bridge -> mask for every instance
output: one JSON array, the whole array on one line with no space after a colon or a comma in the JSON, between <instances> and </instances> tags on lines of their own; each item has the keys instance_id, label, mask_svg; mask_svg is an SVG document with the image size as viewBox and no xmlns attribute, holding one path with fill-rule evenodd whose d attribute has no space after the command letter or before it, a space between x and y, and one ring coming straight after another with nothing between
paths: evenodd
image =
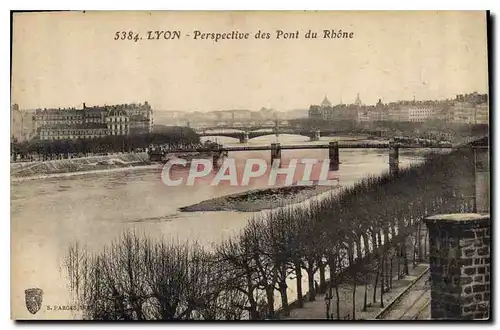
<instances>
[{"instance_id":1,"label":"bridge","mask_svg":"<svg viewBox=\"0 0 500 330\"><path fill-rule=\"evenodd\" d=\"M315 129L288 126L284 127L274 127L270 128L262 127L227 127L223 128L219 127L215 128L203 129L196 130L196 132L200 137L205 136L224 136L239 139L240 143L248 143L249 139L250 139L262 136L280 134L292 134L305 136L310 138L311 141L318 141L321 136L333 136L344 132L337 130L323 130ZM226 132L223 130L240 130L237 132Z\"/></svg>"},{"instance_id":2,"label":"bridge","mask_svg":"<svg viewBox=\"0 0 500 330\"><path fill-rule=\"evenodd\" d=\"M389 149L389 169L391 174L397 174L399 171L399 149L422 149L427 148L446 149L456 148L460 146L448 144L444 145L436 144L428 146L424 146L416 144L405 144L393 142L385 143L340 143L336 141L325 144L299 145L298 144L290 145L282 145L279 143L272 143L271 145L243 146L228 146L218 145L203 147L174 150L170 150L165 153L212 153L214 168L218 165L220 159L228 155L229 152L250 151L260 151L271 150L271 164L277 160L281 160L281 151L285 150L328 149L330 165L330 170L335 171L339 169L340 161L340 149Z\"/></svg>"}]
</instances>

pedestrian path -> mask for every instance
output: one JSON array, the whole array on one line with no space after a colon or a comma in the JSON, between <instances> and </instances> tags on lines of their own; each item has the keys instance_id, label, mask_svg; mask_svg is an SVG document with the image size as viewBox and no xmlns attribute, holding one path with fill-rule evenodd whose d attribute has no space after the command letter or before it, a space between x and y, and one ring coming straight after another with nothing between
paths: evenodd
<instances>
[{"instance_id":1,"label":"pedestrian path","mask_svg":"<svg viewBox=\"0 0 500 330\"><path fill-rule=\"evenodd\" d=\"M367 293L369 307L364 312L363 310L365 289L364 285L357 285L355 299L355 313L354 317L356 320L367 319L374 319L383 309L380 305L380 284L377 288L376 301L377 302L373 303L373 288L370 284L368 288ZM290 316L280 318L285 320L302 319L320 319L325 320L327 317L325 294L318 294L315 301L304 301L304 308L295 308L290 311ZM428 269L428 264L420 264L415 267L410 265L409 270L409 275L399 280L397 276L393 277L392 289L383 294L384 306L386 306L400 294L420 276L424 272ZM353 320L353 286L350 284L343 284L339 289L339 294L340 302L339 307L341 320ZM333 319L337 320L335 290L334 290L330 308L330 314L333 314Z\"/></svg>"}]
</instances>

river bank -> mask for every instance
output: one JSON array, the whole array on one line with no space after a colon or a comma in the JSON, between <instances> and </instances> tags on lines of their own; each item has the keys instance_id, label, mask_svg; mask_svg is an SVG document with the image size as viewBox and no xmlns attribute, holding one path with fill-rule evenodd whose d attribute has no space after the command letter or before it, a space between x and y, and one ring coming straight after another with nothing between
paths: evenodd
<instances>
[{"instance_id":1,"label":"river bank","mask_svg":"<svg viewBox=\"0 0 500 330\"><path fill-rule=\"evenodd\" d=\"M339 185L331 186L314 185L312 186L290 186L252 190L244 192L211 199L195 204L179 208L181 212L229 211L246 212L256 212L305 201L311 198L340 187Z\"/></svg>"},{"instance_id":2,"label":"river bank","mask_svg":"<svg viewBox=\"0 0 500 330\"><path fill-rule=\"evenodd\" d=\"M61 159L41 162L25 163L12 163L10 169L12 182L69 176L94 173L111 172L135 169L142 169L153 168L163 166L158 162L151 162L147 153L125 153L109 155L70 159ZM166 160L177 158L182 158L189 161L194 157L200 157L201 154L185 154L167 155ZM206 157L206 154L201 156Z\"/></svg>"},{"instance_id":3,"label":"river bank","mask_svg":"<svg viewBox=\"0 0 500 330\"><path fill-rule=\"evenodd\" d=\"M11 213L13 238L12 253L19 256L12 267L18 270L12 285L13 298L12 305L21 312L21 316L27 318L32 316L26 309L24 291L28 283L44 289L44 300L66 304L67 284L59 274L59 268L68 245L75 241L80 241L92 250L98 251L108 243L118 238L123 231L133 229L155 239L161 237L176 241L195 241L209 249L227 238L237 234L244 228L252 214L245 212L179 212L178 208L216 197L233 194L256 188L268 188L267 184L253 187L219 185L215 187L205 185L197 186L181 185L173 189L162 183L159 175L162 168L152 169L153 164L144 166L129 167L106 170L101 174L86 175L82 172L59 174L63 179L32 180L11 184ZM387 157L378 149L347 149L342 151L341 158L342 164L338 172L343 187L349 186L367 176L379 174L387 170ZM238 152L229 155L236 159L237 169L250 157L269 157L268 153ZM319 150L300 150L293 153L297 158L323 159L326 151ZM64 318L65 315L41 309L37 314L40 318ZM279 137L284 144L306 142L295 136ZM296 296L295 281L289 281L288 294L292 302ZM255 144L269 144L275 141L275 136L256 140ZM408 164L408 155L401 153L401 162ZM331 193L327 191L310 199L320 199ZM303 288L307 288L307 275L303 273Z\"/></svg>"}]
</instances>

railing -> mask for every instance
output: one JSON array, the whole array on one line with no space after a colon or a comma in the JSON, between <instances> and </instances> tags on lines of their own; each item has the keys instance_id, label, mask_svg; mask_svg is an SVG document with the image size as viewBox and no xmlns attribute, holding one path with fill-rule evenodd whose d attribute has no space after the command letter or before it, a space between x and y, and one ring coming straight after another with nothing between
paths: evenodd
<instances>
[{"instance_id":1,"label":"railing","mask_svg":"<svg viewBox=\"0 0 500 330\"><path fill-rule=\"evenodd\" d=\"M424 272L419 275L408 287L404 290L393 300L381 311L375 316L375 319L382 319L392 310L394 306L400 302L413 288L419 280L427 274L429 273L429 268L427 268Z\"/></svg>"},{"instance_id":2,"label":"railing","mask_svg":"<svg viewBox=\"0 0 500 330\"><path fill-rule=\"evenodd\" d=\"M168 150L167 153L194 152L202 152L225 151L231 152L244 151L259 151L270 150L273 148L269 145L262 145L260 146L237 146L214 148L205 147L197 148L173 150ZM359 144L339 143L337 148L344 149L388 149L391 145L387 143L372 144L368 143ZM279 146L279 149L284 150L317 149L328 149L332 147L330 144L312 144L310 145L283 145ZM395 146L401 149L425 149L429 148L436 149L450 149L455 147L450 145L444 146L435 145L429 146L409 145L400 144Z\"/></svg>"}]
</instances>

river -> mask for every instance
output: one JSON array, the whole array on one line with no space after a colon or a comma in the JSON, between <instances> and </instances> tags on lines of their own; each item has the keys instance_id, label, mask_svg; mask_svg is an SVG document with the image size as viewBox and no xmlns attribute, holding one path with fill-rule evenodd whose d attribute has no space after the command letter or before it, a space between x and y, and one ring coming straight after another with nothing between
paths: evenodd
<instances>
[{"instance_id":1,"label":"river","mask_svg":"<svg viewBox=\"0 0 500 330\"><path fill-rule=\"evenodd\" d=\"M168 187L161 181L161 166L146 168L24 181L11 183L11 303L14 317L18 319L51 319L70 318L72 314L65 311L48 311L45 305L68 305L67 284L60 272L61 260L69 243L78 240L92 249L98 249L113 240L125 230L132 229L153 236L183 240L196 240L207 247L242 229L252 214L237 212L206 212L180 213L178 208L216 197L266 186L263 181L247 187L222 185L214 187L209 185ZM351 185L369 175L377 175L388 170L388 149L340 149L340 169L336 172L343 186ZM308 142L310 138L294 135L264 136L250 140L249 144L269 144L277 141L282 144L301 143L322 143L339 138L323 138L317 142ZM43 288L44 293L42 309L35 315L31 315L25 307L24 289L33 287ZM326 158L329 153L326 149L310 150L284 150L281 158ZM262 157L269 161L269 151L231 152L228 156L240 164L246 159ZM416 150L400 151L400 167L422 161L422 153ZM236 139L218 137L217 141L226 144L237 144Z\"/></svg>"}]
</instances>

